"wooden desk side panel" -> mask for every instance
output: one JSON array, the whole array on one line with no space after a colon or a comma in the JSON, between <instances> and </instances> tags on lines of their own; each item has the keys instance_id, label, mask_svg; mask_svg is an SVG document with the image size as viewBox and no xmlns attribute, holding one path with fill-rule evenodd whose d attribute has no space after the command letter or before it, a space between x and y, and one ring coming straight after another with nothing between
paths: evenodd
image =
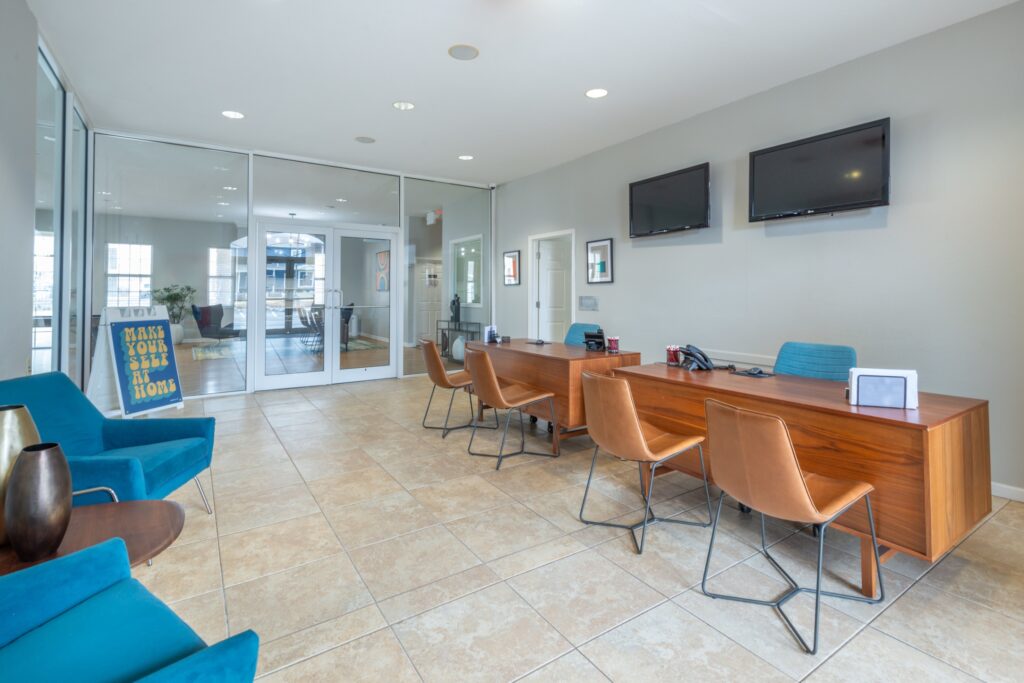
<instances>
[{"instance_id":1,"label":"wooden desk side panel","mask_svg":"<svg viewBox=\"0 0 1024 683\"><path fill-rule=\"evenodd\" d=\"M558 424L569 429L585 426L586 422L581 380L583 370L608 375L614 368L640 364L640 354L634 353L599 355L587 358L568 359L551 356L526 354L492 345L487 348L496 373L500 379L522 383L554 393ZM545 402L527 407L525 412L541 419L548 419L548 407Z\"/></svg>"},{"instance_id":2,"label":"wooden desk side panel","mask_svg":"<svg viewBox=\"0 0 1024 683\"><path fill-rule=\"evenodd\" d=\"M487 349L497 376L502 380L526 384L555 394L555 407L559 422L565 424L562 420L573 419L581 408L570 400L570 375L567 361L555 357L529 356L493 347ZM528 407L526 412L542 419L549 419L547 402Z\"/></svg>"},{"instance_id":3,"label":"wooden desk side panel","mask_svg":"<svg viewBox=\"0 0 1024 683\"><path fill-rule=\"evenodd\" d=\"M988 408L986 404L938 427L928 431L927 445L928 509L930 517L929 557L935 560L950 549L991 511L991 483Z\"/></svg>"},{"instance_id":4,"label":"wooden desk side panel","mask_svg":"<svg viewBox=\"0 0 1024 683\"><path fill-rule=\"evenodd\" d=\"M802 468L822 475L871 483L877 489L872 498L879 538L922 555L927 552L924 456L924 431L834 415L751 397L728 396L726 402L744 408L777 415L787 422ZM630 378L630 384L638 409L644 418L660 426L683 432L706 435L704 401L717 395L703 387ZM843 526L858 531L867 532L866 508L859 503L837 522ZM704 448L710 477L714 477L714 444L709 440ZM683 463L683 470L696 475L690 463Z\"/></svg>"}]
</instances>

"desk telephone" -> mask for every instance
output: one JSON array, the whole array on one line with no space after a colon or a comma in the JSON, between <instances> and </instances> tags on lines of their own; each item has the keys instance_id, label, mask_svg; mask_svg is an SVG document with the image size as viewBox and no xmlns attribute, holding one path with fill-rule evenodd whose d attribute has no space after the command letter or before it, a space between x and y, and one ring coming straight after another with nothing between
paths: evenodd
<instances>
[{"instance_id":1,"label":"desk telephone","mask_svg":"<svg viewBox=\"0 0 1024 683\"><path fill-rule=\"evenodd\" d=\"M692 345L687 345L680 350L680 366L690 370L714 370L715 366L707 354L697 347Z\"/></svg>"}]
</instances>

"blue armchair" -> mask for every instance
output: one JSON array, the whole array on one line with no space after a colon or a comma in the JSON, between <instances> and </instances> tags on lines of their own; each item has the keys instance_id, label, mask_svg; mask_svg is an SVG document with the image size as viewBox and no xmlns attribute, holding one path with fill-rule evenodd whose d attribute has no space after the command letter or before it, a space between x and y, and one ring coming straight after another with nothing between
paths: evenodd
<instances>
[{"instance_id":1,"label":"blue armchair","mask_svg":"<svg viewBox=\"0 0 1024 683\"><path fill-rule=\"evenodd\" d=\"M572 323L565 337L564 342L566 345L581 346L585 346L585 334L588 332L597 332L601 330L601 326L597 324L587 323Z\"/></svg>"},{"instance_id":2,"label":"blue armchair","mask_svg":"<svg viewBox=\"0 0 1024 683\"><path fill-rule=\"evenodd\" d=\"M0 577L0 672L5 681L39 681L114 682L143 680L152 683L167 681L253 681L257 665L258 635L247 630L210 647L170 609L131 576L125 543L117 537L85 550Z\"/></svg>"},{"instance_id":3,"label":"blue armchair","mask_svg":"<svg viewBox=\"0 0 1024 683\"><path fill-rule=\"evenodd\" d=\"M789 341L783 344L778 353L774 369L774 373L793 375L837 381L848 381L849 370L857 365L857 353L852 347L798 342Z\"/></svg>"},{"instance_id":4,"label":"blue armchair","mask_svg":"<svg viewBox=\"0 0 1024 683\"><path fill-rule=\"evenodd\" d=\"M214 418L194 418L122 420L105 418L67 376L61 373L44 373L0 382L0 404L23 404L27 406L43 440L59 443L67 457L75 490L109 488L122 500L162 499L193 477L196 481L208 512L212 512L197 475L211 464L214 437ZM75 496L74 505L92 504L110 500L98 492Z\"/></svg>"}]
</instances>

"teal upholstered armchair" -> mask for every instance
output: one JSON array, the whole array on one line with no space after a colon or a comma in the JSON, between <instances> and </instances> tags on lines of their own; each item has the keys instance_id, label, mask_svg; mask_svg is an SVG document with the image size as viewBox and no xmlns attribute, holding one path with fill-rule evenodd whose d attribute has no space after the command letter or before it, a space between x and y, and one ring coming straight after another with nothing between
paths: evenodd
<instances>
[{"instance_id":1,"label":"teal upholstered armchair","mask_svg":"<svg viewBox=\"0 0 1024 683\"><path fill-rule=\"evenodd\" d=\"M122 539L115 538L85 550L0 577L0 678L7 681L75 681L79 683L110 683L141 680L150 683L169 681L253 681L257 665L258 635L247 630L210 647L170 609L131 576L126 548Z\"/></svg>"},{"instance_id":2,"label":"teal upholstered armchair","mask_svg":"<svg viewBox=\"0 0 1024 683\"><path fill-rule=\"evenodd\" d=\"M564 339L564 344L568 345L581 346L585 346L585 334L588 332L599 332L601 329L600 325L589 323L572 323Z\"/></svg>"},{"instance_id":3,"label":"teal upholstered armchair","mask_svg":"<svg viewBox=\"0 0 1024 683\"><path fill-rule=\"evenodd\" d=\"M778 353L774 369L774 373L793 375L837 381L848 381L849 370L857 365L856 351L850 346L830 345L789 341L784 343Z\"/></svg>"},{"instance_id":4,"label":"teal upholstered armchair","mask_svg":"<svg viewBox=\"0 0 1024 683\"><path fill-rule=\"evenodd\" d=\"M67 457L76 491L98 487L110 488L120 500L162 499L194 477L209 513L211 510L197 475L211 464L215 421L211 418L191 418L126 420L105 418L67 376L55 372L8 380L0 382L0 404L23 404L27 406L43 440L59 443ZM74 497L75 506L110 501L98 492Z\"/></svg>"}]
</instances>

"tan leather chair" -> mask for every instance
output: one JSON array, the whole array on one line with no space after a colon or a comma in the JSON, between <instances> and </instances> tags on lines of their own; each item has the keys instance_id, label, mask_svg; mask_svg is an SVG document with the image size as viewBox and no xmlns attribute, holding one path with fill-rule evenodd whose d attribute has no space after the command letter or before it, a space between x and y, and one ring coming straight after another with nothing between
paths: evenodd
<instances>
[{"instance_id":1,"label":"tan leather chair","mask_svg":"<svg viewBox=\"0 0 1024 683\"><path fill-rule=\"evenodd\" d=\"M630 530L637 553L642 555L648 523L665 522L704 527L711 525L711 504L702 449L704 437L667 432L639 418L628 382L624 379L584 371L582 381L588 432L596 445L579 515L580 521L588 524L622 528ZM602 449L620 460L637 462L640 479L640 490L646 504L643 520L632 525L593 521L584 518L584 512L598 453ZM708 522L661 518L651 513L651 505L655 475L658 466L694 448L697 448L705 492L708 515ZM644 469L649 469L650 477L645 491ZM642 527L642 533L638 542L635 530Z\"/></svg>"},{"instance_id":2,"label":"tan leather chair","mask_svg":"<svg viewBox=\"0 0 1024 683\"><path fill-rule=\"evenodd\" d=\"M442 430L442 438L446 438L451 431L475 426L473 421L465 424L452 427L449 423L452 408L455 396L459 389L465 390L469 401L471 416L474 410L471 394L472 390L472 380L468 372L464 370L448 373L445 367L435 342L428 339L420 339L419 343L423 351L427 373L433 384L429 400L421 423L423 427L429 429ZM439 387L445 390L450 390L451 394L445 420L442 426L427 425L427 417L435 392ZM482 428L495 429L497 424L493 427L486 426ZM497 422L497 415L495 411L495 418Z\"/></svg>"},{"instance_id":3,"label":"tan leather chair","mask_svg":"<svg viewBox=\"0 0 1024 683\"><path fill-rule=\"evenodd\" d=\"M713 455L715 484L722 489L712 530L702 583L702 591L710 597L774 607L807 653L815 654L818 648L820 601L822 595L873 604L884 601L883 577L870 499L873 486L869 483L837 479L802 471L785 422L780 417L742 409L710 399L705 402L708 436L714 447ZM707 579L723 498L727 494L761 514L762 554L790 585L790 590L778 599L770 601L713 593L707 589ZM825 536L828 526L861 499L865 501L879 582L879 596L875 598L821 590ZM765 530L765 515L814 526L818 539L817 580L814 588L800 587L768 551ZM809 646L782 609L787 600L802 592L815 593L815 615L813 644Z\"/></svg>"},{"instance_id":4,"label":"tan leather chair","mask_svg":"<svg viewBox=\"0 0 1024 683\"><path fill-rule=\"evenodd\" d=\"M523 408L535 403L548 401L550 423L557 423L553 398L555 394L517 383L509 383L503 386L499 383L488 353L467 348L465 352L465 365L472 379L474 390L482 404L506 411L506 417L499 447L498 453L474 452L472 447L476 432L478 419L474 419L472 435L467 449L471 455L497 458L496 469L500 469L503 458L524 454L552 457L557 457L558 453L545 453L526 450L525 431L523 419ZM505 454L504 449L513 412L518 412L520 425L521 445L517 451Z\"/></svg>"}]
</instances>

